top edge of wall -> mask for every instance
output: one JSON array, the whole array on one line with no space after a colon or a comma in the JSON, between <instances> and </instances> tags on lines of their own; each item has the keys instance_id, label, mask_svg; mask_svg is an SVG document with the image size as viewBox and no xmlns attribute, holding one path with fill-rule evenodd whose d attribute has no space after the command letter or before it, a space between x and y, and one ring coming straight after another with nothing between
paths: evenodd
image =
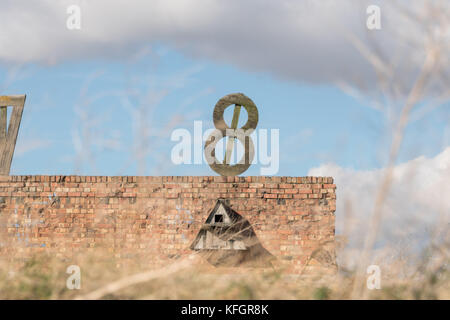
<instances>
[{"instance_id":1,"label":"top edge of wall","mask_svg":"<svg viewBox=\"0 0 450 320\"><path fill-rule=\"evenodd\" d=\"M227 182L231 183L236 182L268 182L303 183L333 183L334 179L330 177L304 176L303 177L283 176L234 176L230 177L220 176L90 176L68 175L12 175L10 176L0 176L0 182L84 182L161 182Z\"/></svg>"}]
</instances>

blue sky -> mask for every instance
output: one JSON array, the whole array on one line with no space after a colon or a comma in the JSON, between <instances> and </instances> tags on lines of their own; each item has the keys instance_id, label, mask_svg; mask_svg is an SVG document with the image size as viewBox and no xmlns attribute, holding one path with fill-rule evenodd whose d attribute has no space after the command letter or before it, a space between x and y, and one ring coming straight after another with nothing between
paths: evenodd
<instances>
[{"instance_id":1,"label":"blue sky","mask_svg":"<svg viewBox=\"0 0 450 320\"><path fill-rule=\"evenodd\" d=\"M176 143L170 140L171 132L178 127L193 130L194 120L202 120L205 127L212 127L212 112L215 104L222 96L240 91L255 101L260 113L258 129L280 129L280 167L277 175L302 176L314 167L329 163L357 170L369 170L385 166L394 124L425 61L426 49L420 39L430 29L414 20L409 20L385 1L329 1L321 3L286 0L280 2L248 0L244 1L193 0L161 1L121 0L111 4L105 0L91 2L82 0L40 1L4 0L0 5L0 47L0 94L28 94L12 170L13 174L159 175L215 174L207 165L172 165L169 154ZM450 145L448 101L441 106L428 112L419 120L408 125L397 163L402 163L421 156L434 157ZM412 116L419 114L425 103L448 90L447 81L449 74L448 50L444 53L423 97L415 107ZM382 29L370 31L366 25L368 4L380 5ZM66 24L73 16L66 11L72 4L79 7L80 29L69 29ZM258 175L261 168L254 164L245 174ZM427 12L417 0L411 8L420 13ZM438 39L444 51L450 40ZM373 100L382 106L383 110L374 110ZM386 77L387 85L381 86L380 75ZM138 139L139 133L145 132L146 139Z\"/></svg>"},{"instance_id":2,"label":"blue sky","mask_svg":"<svg viewBox=\"0 0 450 320\"><path fill-rule=\"evenodd\" d=\"M386 122L382 113L372 109L331 85L310 85L278 78L266 72L249 72L225 63L218 63L205 59L194 59L165 47L155 45L137 60L122 62L109 59L101 59L66 62L50 66L28 64L20 68L16 79L7 88L8 94L27 93L27 101L12 170L12 174L45 174L134 175L139 173L130 148L133 142L133 116L123 101L126 96L131 108L143 107L150 110L144 122L151 132L145 164L145 175L205 175L214 174L207 165L169 165L171 149L176 143L169 139L174 128L185 128L193 132L193 120L202 120L208 128L212 127L212 111L216 102L224 95L235 92L243 92L255 102L260 112L259 128L280 129L280 164L279 175L305 176L309 169L329 162L356 169L380 168L383 159L379 152L385 142L383 138ZM423 153L430 156L441 152L444 141L436 139L436 131L444 130L446 122L437 112L429 114L417 124L410 125L400 161L407 161ZM92 140L87 145L92 152L93 160L77 161L76 136L91 121ZM247 171L247 175L259 175L259 168L257 163ZM2 65L0 82L6 81L8 66ZM154 102L145 98L148 94L165 96ZM94 101L82 106L83 94ZM87 119L83 120L76 112L77 108L86 113ZM175 117L183 117L173 125L169 124Z\"/></svg>"},{"instance_id":3,"label":"blue sky","mask_svg":"<svg viewBox=\"0 0 450 320\"><path fill-rule=\"evenodd\" d=\"M117 0L113 2L106 0L1 0L0 5L0 95L28 94L11 173L21 175L43 174L118 175L217 175L206 165L172 165L171 150L177 143L170 140L172 131L181 127L193 132L194 121L202 120L205 128L213 128L212 115L214 105L222 96L240 91L253 100L259 109L258 129L280 129L280 159L279 176L333 176L337 185L336 229L338 234L349 233L352 244L361 244L371 225L367 223L386 170L393 129L409 96L416 97L395 165L389 192L385 199L380 237L401 246L421 242L436 227L446 228L450 219L450 203L444 195L449 194L450 158L450 32L447 22L450 10L448 1L403 1L403 6L394 6L390 0L331 1L263 0ZM381 29L370 30L366 23L368 5L379 5ZM67 29L67 8L72 5L80 7L81 29ZM260 175L260 165L253 165L243 175ZM421 77L426 80L420 90L411 90ZM231 110L226 110L226 119L230 122Z\"/></svg>"}]
</instances>

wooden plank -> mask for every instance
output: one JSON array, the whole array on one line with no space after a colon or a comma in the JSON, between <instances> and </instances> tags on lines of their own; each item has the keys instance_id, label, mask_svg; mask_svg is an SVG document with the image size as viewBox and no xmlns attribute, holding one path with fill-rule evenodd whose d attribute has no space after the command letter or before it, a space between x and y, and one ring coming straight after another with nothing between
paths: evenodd
<instances>
[{"instance_id":1,"label":"wooden plank","mask_svg":"<svg viewBox=\"0 0 450 320\"><path fill-rule=\"evenodd\" d=\"M24 95L12 95L10 96L0 96L0 106L18 106L22 105L23 107L25 100L26 96Z\"/></svg>"},{"instance_id":2,"label":"wooden plank","mask_svg":"<svg viewBox=\"0 0 450 320\"><path fill-rule=\"evenodd\" d=\"M0 175L9 175L11 165L15 148L16 143L21 121L23 112L24 105L26 97L25 95L21 96L0 96L0 106L11 106L13 107L11 116L6 136L0 144Z\"/></svg>"},{"instance_id":3,"label":"wooden plank","mask_svg":"<svg viewBox=\"0 0 450 320\"><path fill-rule=\"evenodd\" d=\"M2 165L3 161L4 149L6 145L6 141L7 123L7 107L5 106L1 106L0 109L0 175L5 175L4 171L6 171L6 167L4 170ZM5 109L6 111L6 116L5 113Z\"/></svg>"},{"instance_id":4,"label":"wooden plank","mask_svg":"<svg viewBox=\"0 0 450 320\"><path fill-rule=\"evenodd\" d=\"M7 127L7 107L5 106L0 106L0 143L4 143L3 139L6 139Z\"/></svg>"},{"instance_id":5,"label":"wooden plank","mask_svg":"<svg viewBox=\"0 0 450 320\"><path fill-rule=\"evenodd\" d=\"M228 137L227 145L225 154L223 162L225 164L229 164L233 150L234 146L234 142L235 138L233 137ZM241 105L235 105L235 107L232 120L231 129L236 130L237 128L238 123L241 109Z\"/></svg>"}]
</instances>

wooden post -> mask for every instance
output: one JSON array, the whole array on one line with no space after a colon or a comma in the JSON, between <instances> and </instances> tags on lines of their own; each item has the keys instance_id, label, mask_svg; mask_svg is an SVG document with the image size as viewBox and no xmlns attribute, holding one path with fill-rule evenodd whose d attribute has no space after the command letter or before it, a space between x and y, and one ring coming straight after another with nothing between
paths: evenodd
<instances>
[{"instance_id":1,"label":"wooden post","mask_svg":"<svg viewBox=\"0 0 450 320\"><path fill-rule=\"evenodd\" d=\"M5 142L2 140L5 139L6 139L7 129L7 107L5 106L0 106L0 144Z\"/></svg>"},{"instance_id":2,"label":"wooden post","mask_svg":"<svg viewBox=\"0 0 450 320\"><path fill-rule=\"evenodd\" d=\"M22 117L26 96L24 95L19 95L17 96L0 96L0 175L9 175L14 152L18 134ZM7 127L7 106L12 106L12 111L8 128Z\"/></svg>"},{"instance_id":3,"label":"wooden post","mask_svg":"<svg viewBox=\"0 0 450 320\"><path fill-rule=\"evenodd\" d=\"M234 137L229 137L227 143L227 145L223 162L225 164L229 164L233 150L234 146ZM241 105L235 105L235 107L232 120L231 129L236 131L238 123L241 109Z\"/></svg>"}]
</instances>

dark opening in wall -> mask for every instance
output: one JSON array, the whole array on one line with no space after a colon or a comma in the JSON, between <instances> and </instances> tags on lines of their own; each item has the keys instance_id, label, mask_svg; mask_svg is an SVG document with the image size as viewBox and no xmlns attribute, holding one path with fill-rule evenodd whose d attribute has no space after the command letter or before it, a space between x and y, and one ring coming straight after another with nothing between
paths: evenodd
<instances>
[{"instance_id":1,"label":"dark opening in wall","mask_svg":"<svg viewBox=\"0 0 450 320\"><path fill-rule=\"evenodd\" d=\"M197 251L210 263L216 266L230 266L235 267L239 266L260 267L270 267L274 256L264 248L261 244L249 222L226 204L223 200L218 200L214 208L209 215L194 241L191 245L191 249Z\"/></svg>"}]
</instances>

